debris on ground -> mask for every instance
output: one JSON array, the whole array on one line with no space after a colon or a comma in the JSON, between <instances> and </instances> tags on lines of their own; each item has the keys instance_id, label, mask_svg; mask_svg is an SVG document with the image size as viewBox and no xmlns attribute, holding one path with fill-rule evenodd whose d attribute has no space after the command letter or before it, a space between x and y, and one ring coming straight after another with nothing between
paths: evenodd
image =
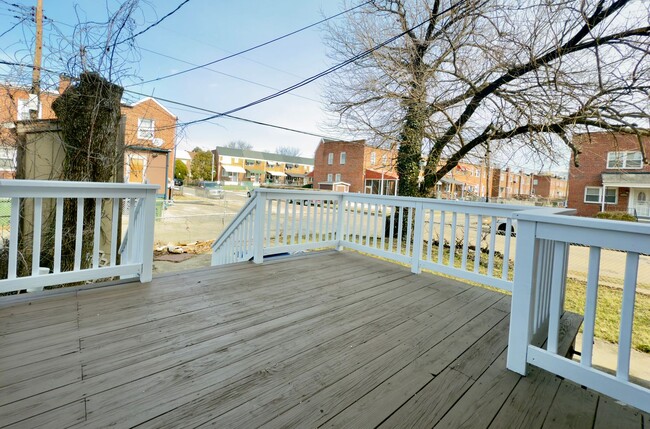
<instances>
[{"instance_id":1,"label":"debris on ground","mask_svg":"<svg viewBox=\"0 0 650 429\"><path fill-rule=\"evenodd\" d=\"M195 241L197 242L175 244L169 243L165 245L159 245L154 248L154 260L159 260L175 262L180 262L188 259L198 254L210 253L212 241Z\"/></svg>"}]
</instances>

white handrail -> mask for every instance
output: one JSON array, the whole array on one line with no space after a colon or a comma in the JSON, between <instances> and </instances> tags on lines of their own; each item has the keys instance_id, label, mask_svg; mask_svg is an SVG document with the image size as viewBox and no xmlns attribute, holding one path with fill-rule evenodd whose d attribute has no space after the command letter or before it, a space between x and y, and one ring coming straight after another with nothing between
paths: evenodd
<instances>
[{"instance_id":1,"label":"white handrail","mask_svg":"<svg viewBox=\"0 0 650 429\"><path fill-rule=\"evenodd\" d=\"M526 374L527 364L532 364L591 388L650 413L650 390L630 381L629 374L634 312L634 303L639 265L639 255L650 255L650 225L598 219L579 218L562 215L562 211L545 210L541 211L525 211L515 214L519 224L516 275L514 284L508 354L508 368L522 374ZM623 286L616 375L612 376L592 366L594 331L602 249L608 249L627 253ZM589 250L589 257L584 314L584 327L581 358L579 363L557 354L557 342L566 286L567 247L571 244L586 246ZM549 338L545 348L534 346L535 338Z\"/></svg>"},{"instance_id":2,"label":"white handrail","mask_svg":"<svg viewBox=\"0 0 650 429\"><path fill-rule=\"evenodd\" d=\"M155 213L155 193L159 186L153 185L57 181L0 180L0 198L11 198L11 206L7 274L0 282L0 293L24 289L35 291L47 286L101 279L117 276L138 276L141 282L150 281L152 276L153 248L153 232ZM128 256L123 258L118 266L116 256L119 218L119 205L124 198L130 199L134 205L137 199L140 210L131 210L129 224L134 226L127 233L131 237ZM75 229L73 265L71 270L61 271L63 242L70 237L62 237L65 200L77 201L70 206L76 206L76 214L71 209L65 216L74 216ZM54 245L52 265L43 266L42 245ZM110 237L111 241L109 248L110 258L105 261L100 261L102 237ZM91 200L96 213L89 226L84 223L86 200ZM53 231L53 242L42 242L43 233L47 229ZM88 235L88 244L92 249L88 255L82 254L82 243ZM110 226L102 224L104 219L110 219ZM23 266L31 260L30 268Z\"/></svg>"},{"instance_id":3,"label":"white handrail","mask_svg":"<svg viewBox=\"0 0 650 429\"><path fill-rule=\"evenodd\" d=\"M354 249L408 264L415 273L428 269L483 283L506 290L512 290L512 250L514 239L509 233L499 234L499 228L513 230L512 214L532 207L432 199L300 190L296 191L280 189L258 189L229 226L213 245L213 264L239 262L255 257L256 262L261 262L264 256L329 247ZM251 228L242 227L250 223Z\"/></svg>"}]
</instances>

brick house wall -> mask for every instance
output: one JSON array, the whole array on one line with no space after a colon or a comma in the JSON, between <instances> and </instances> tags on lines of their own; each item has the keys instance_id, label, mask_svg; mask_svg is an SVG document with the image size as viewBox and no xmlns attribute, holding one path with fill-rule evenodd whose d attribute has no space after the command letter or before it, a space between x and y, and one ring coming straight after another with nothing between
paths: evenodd
<instances>
[{"instance_id":1,"label":"brick house wall","mask_svg":"<svg viewBox=\"0 0 650 429\"><path fill-rule=\"evenodd\" d=\"M395 168L395 151L367 146L365 140L360 140L349 142L322 139L316 150L314 158L314 188L319 189L319 183L328 181L328 175L331 174L332 181L336 181L337 174L340 174L340 182L350 183L349 192L365 193L366 169L397 176ZM341 153L345 153L345 164L341 163ZM331 153L332 163L328 162ZM385 159L386 167L382 164Z\"/></svg>"},{"instance_id":2,"label":"brick house wall","mask_svg":"<svg viewBox=\"0 0 650 429\"><path fill-rule=\"evenodd\" d=\"M168 183L173 179L174 167L174 152L177 117L154 99L149 97L130 105L121 105L121 111L125 119L125 182L140 183L147 181L151 184L156 184L160 186L158 194L166 193ZM139 124L140 120L154 120L154 133L145 138L139 131ZM144 162L144 171L142 175L133 171L140 168L140 162Z\"/></svg>"},{"instance_id":3,"label":"brick house wall","mask_svg":"<svg viewBox=\"0 0 650 429\"><path fill-rule=\"evenodd\" d=\"M579 156L579 166L575 167L573 154L570 162L568 186L568 207L576 209L578 215L591 217L601 211L602 203L585 203L585 187L602 187L602 173L631 173L636 174L643 173L650 174L650 166L645 164L639 169L607 169L607 162L608 152L619 151L640 151L639 142L636 136L602 132L576 135L572 141L582 152ZM615 204L605 203L605 211L626 211L630 202L630 187L617 187L616 192L617 200ZM646 154L650 154L650 138L644 137L642 143ZM646 186L650 188L650 181Z\"/></svg>"},{"instance_id":4,"label":"brick house wall","mask_svg":"<svg viewBox=\"0 0 650 429\"><path fill-rule=\"evenodd\" d=\"M535 193L538 197L552 199L566 199L567 180L551 175L533 175L533 181L537 181L537 185L534 185Z\"/></svg>"},{"instance_id":5,"label":"brick house wall","mask_svg":"<svg viewBox=\"0 0 650 429\"><path fill-rule=\"evenodd\" d=\"M135 156L137 165L144 165L145 171L134 181L140 183L146 181L160 186L159 193L165 193L167 186L167 178L172 179L174 170L174 149L177 118L163 106L151 98L146 98L132 105L121 105L121 112L125 119L125 140L126 152L124 161L125 169L124 173L125 181L129 180L130 175L129 154ZM18 118L18 107L22 100L29 100L29 89L4 85L0 87L0 123L16 122ZM40 119L57 119L52 107L54 100L70 86L71 82L69 78L61 75L58 92L43 91L40 95ZM139 118L153 119L155 124L154 138L163 140L143 139L138 137L138 122ZM1 131L0 136L0 148L14 147L16 142L12 132ZM0 171L0 178L13 178L13 173L8 171Z\"/></svg>"}]
</instances>

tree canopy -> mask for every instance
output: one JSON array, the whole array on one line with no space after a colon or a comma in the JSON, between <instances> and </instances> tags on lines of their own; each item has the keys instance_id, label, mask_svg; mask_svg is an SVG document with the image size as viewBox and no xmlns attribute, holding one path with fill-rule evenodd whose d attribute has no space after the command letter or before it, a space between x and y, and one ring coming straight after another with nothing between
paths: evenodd
<instances>
[{"instance_id":1,"label":"tree canopy","mask_svg":"<svg viewBox=\"0 0 650 429\"><path fill-rule=\"evenodd\" d=\"M232 149L252 150L253 149L253 145L249 143L242 140L236 140L230 142L225 146Z\"/></svg>"},{"instance_id":2,"label":"tree canopy","mask_svg":"<svg viewBox=\"0 0 650 429\"><path fill-rule=\"evenodd\" d=\"M280 146L275 149L276 154L288 156L293 156L297 157L300 156L301 152L299 148L290 146Z\"/></svg>"},{"instance_id":3,"label":"tree canopy","mask_svg":"<svg viewBox=\"0 0 650 429\"><path fill-rule=\"evenodd\" d=\"M211 174L211 170L213 166L212 152L208 151L202 151L196 153L192 159L191 168L192 175L193 179L202 180L215 180Z\"/></svg>"},{"instance_id":4,"label":"tree canopy","mask_svg":"<svg viewBox=\"0 0 650 429\"><path fill-rule=\"evenodd\" d=\"M370 135L372 144L398 147L397 169L400 176L399 191L401 195L429 195L436 183L466 156L484 157L487 150L512 152L524 148L531 159L557 159L561 146L568 147L578 156L580 149L572 145L572 134L601 130L647 135L639 121L647 121L650 104L649 16L650 3L639 0L556 1L546 0L374 0L347 15L348 21L332 28L328 40L332 57L338 60L347 59L367 50L372 51L329 78L327 97L338 127L342 126L357 134ZM417 183L422 158L424 162L424 182ZM385 46L372 50L391 37L402 35Z\"/></svg>"},{"instance_id":5,"label":"tree canopy","mask_svg":"<svg viewBox=\"0 0 650 429\"><path fill-rule=\"evenodd\" d=\"M189 172L188 173L188 169L186 165L183 161L177 159L176 161L175 159L174 172L174 177L178 179L184 180L187 176Z\"/></svg>"}]
</instances>

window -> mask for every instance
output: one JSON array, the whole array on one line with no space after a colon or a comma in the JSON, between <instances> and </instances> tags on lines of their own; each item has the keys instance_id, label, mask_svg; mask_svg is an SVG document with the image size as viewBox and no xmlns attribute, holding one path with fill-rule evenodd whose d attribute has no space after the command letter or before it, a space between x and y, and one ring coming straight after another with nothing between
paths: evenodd
<instances>
[{"instance_id":1,"label":"window","mask_svg":"<svg viewBox=\"0 0 650 429\"><path fill-rule=\"evenodd\" d=\"M376 154L375 152L371 152L370 157L370 164L373 165L376 163Z\"/></svg>"},{"instance_id":2,"label":"window","mask_svg":"<svg viewBox=\"0 0 650 429\"><path fill-rule=\"evenodd\" d=\"M533 181L533 185L538 185L538 179L534 179Z\"/></svg>"},{"instance_id":3,"label":"window","mask_svg":"<svg viewBox=\"0 0 650 429\"><path fill-rule=\"evenodd\" d=\"M334 155L333 153L329 153L328 156L327 164L330 165L334 164L333 163Z\"/></svg>"},{"instance_id":4,"label":"window","mask_svg":"<svg viewBox=\"0 0 650 429\"><path fill-rule=\"evenodd\" d=\"M384 166L384 167L388 165L387 156L385 153L382 157L382 166Z\"/></svg>"},{"instance_id":5,"label":"window","mask_svg":"<svg viewBox=\"0 0 650 429\"><path fill-rule=\"evenodd\" d=\"M642 168L642 155L640 151L631 151L629 152L608 152L607 161L607 168L610 169L620 168L621 169L633 169Z\"/></svg>"},{"instance_id":6,"label":"window","mask_svg":"<svg viewBox=\"0 0 650 429\"><path fill-rule=\"evenodd\" d=\"M42 107L35 95L30 94L28 99L19 99L17 102L17 120L31 120L30 109L34 110L38 110L38 119L42 119Z\"/></svg>"},{"instance_id":7,"label":"window","mask_svg":"<svg viewBox=\"0 0 650 429\"><path fill-rule=\"evenodd\" d=\"M346 152L341 152L340 155L340 164L343 165L346 163Z\"/></svg>"},{"instance_id":8,"label":"window","mask_svg":"<svg viewBox=\"0 0 650 429\"><path fill-rule=\"evenodd\" d=\"M335 181L337 182L341 182L341 174L339 173L338 172L335 176Z\"/></svg>"},{"instance_id":9,"label":"window","mask_svg":"<svg viewBox=\"0 0 650 429\"><path fill-rule=\"evenodd\" d=\"M602 187L586 187L585 190L584 203L602 203ZM605 188L605 204L617 204L617 188Z\"/></svg>"},{"instance_id":10,"label":"window","mask_svg":"<svg viewBox=\"0 0 650 429\"><path fill-rule=\"evenodd\" d=\"M480 175L480 169L475 169L474 173L475 177L479 177Z\"/></svg>"},{"instance_id":11,"label":"window","mask_svg":"<svg viewBox=\"0 0 650 429\"><path fill-rule=\"evenodd\" d=\"M329 173L327 175L327 182L332 182L332 175L333 174Z\"/></svg>"},{"instance_id":12,"label":"window","mask_svg":"<svg viewBox=\"0 0 650 429\"><path fill-rule=\"evenodd\" d=\"M16 163L15 164L16 156L16 149L12 147L0 147L0 171L14 171Z\"/></svg>"},{"instance_id":13,"label":"window","mask_svg":"<svg viewBox=\"0 0 650 429\"><path fill-rule=\"evenodd\" d=\"M150 119L146 119L140 118L138 121L138 139L153 140L154 138L154 128L155 124L154 120Z\"/></svg>"}]
</instances>

